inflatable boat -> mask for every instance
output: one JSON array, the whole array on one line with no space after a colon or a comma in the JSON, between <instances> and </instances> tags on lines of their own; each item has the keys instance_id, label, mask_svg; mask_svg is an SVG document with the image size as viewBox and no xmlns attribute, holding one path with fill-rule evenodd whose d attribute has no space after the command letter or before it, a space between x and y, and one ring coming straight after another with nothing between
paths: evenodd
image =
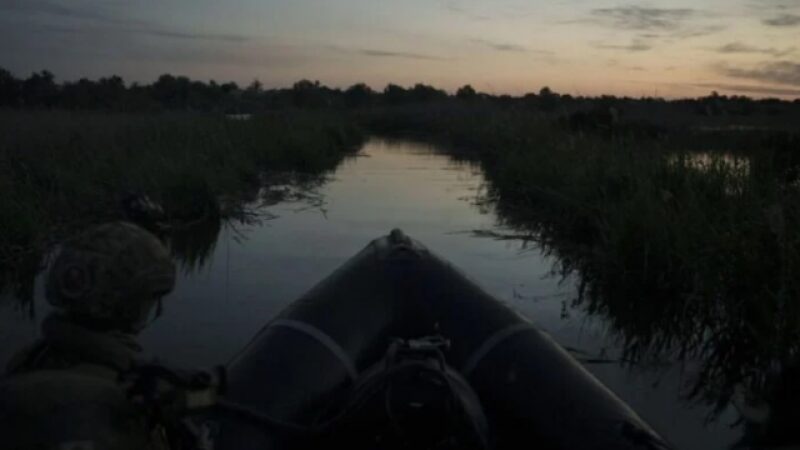
<instances>
[{"instance_id":1,"label":"inflatable boat","mask_svg":"<svg viewBox=\"0 0 800 450\"><path fill-rule=\"evenodd\" d=\"M545 333L476 285L456 269L399 230L373 242L266 325L249 344L227 366L226 401L249 414L280 425L273 427L258 426L258 421L229 418L219 421L214 440L216 449L256 450L313 446L301 437L305 429L325 438L315 444L333 448L345 429L350 448L378 448L384 442L425 428L424 434L439 440L434 444L407 438L406 448L443 448L451 427L464 437L460 440L450 438L451 447L559 449L666 449L671 447L646 422Z\"/></svg>"}]
</instances>

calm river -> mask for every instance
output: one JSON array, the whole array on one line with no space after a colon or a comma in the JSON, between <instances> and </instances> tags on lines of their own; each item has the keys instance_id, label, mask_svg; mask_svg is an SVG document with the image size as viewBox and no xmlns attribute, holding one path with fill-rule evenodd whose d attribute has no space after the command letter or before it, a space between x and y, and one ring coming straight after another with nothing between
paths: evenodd
<instances>
[{"instance_id":1,"label":"calm river","mask_svg":"<svg viewBox=\"0 0 800 450\"><path fill-rule=\"evenodd\" d=\"M486 185L480 168L451 160L426 144L375 139L366 143L358 156L345 161L318 190L320 202L296 201L282 202L265 208L265 218L259 224L223 226L203 263L183 266L175 291L165 299L162 313L139 337L146 351L180 365L205 366L226 361L252 337L270 318L374 239L398 227L462 269L492 294L513 306L583 359L604 359L586 366L680 449L720 449L729 447L741 434L741 429L730 426L738 417L732 406L710 424L706 421L710 408L685 399L685 382L696 368L690 362L645 369L632 368L613 361L620 350L602 321L571 305L576 293L575 281L550 274L555 261L535 246L512 240L498 240L476 231L514 232L502 229L491 207L478 201ZM40 279L36 286L33 317L16 302L0 299L0 363L4 364L13 352L38 335L38 321L48 313Z\"/></svg>"}]
</instances>

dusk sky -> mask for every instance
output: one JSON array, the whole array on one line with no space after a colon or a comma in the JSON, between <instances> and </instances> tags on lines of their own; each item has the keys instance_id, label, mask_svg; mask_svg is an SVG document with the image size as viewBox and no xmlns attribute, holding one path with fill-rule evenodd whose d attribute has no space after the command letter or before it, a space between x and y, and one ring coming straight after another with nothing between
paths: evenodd
<instances>
[{"instance_id":1,"label":"dusk sky","mask_svg":"<svg viewBox=\"0 0 800 450\"><path fill-rule=\"evenodd\" d=\"M341 88L362 81L379 90L390 82L406 85L423 82L450 90L467 83L484 92L518 94L535 91L546 85L559 92L575 94L656 95L670 97L706 95L713 90L728 94L800 97L800 0L671 0L644 2L572 0L546 1L496 0L291 0L0 0L0 66L22 77L35 70L49 69L62 81L118 74L128 81L150 82L164 72L205 80L248 82L258 78L266 87L284 87L304 77Z\"/></svg>"}]
</instances>

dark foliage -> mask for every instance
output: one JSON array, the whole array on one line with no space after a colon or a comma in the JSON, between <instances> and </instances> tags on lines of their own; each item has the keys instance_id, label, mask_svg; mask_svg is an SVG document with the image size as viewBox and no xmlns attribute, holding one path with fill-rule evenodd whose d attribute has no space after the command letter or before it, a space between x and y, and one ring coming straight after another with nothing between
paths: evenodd
<instances>
[{"instance_id":1,"label":"dark foliage","mask_svg":"<svg viewBox=\"0 0 800 450\"><path fill-rule=\"evenodd\" d=\"M562 116L575 115L566 122L576 128L608 129L610 111L614 111L615 123L624 112L636 111L639 116L655 113L670 115L671 122L680 117L713 119L747 118L757 115L772 117L797 114L800 109L800 101L790 102L772 98L756 100L741 96L724 96L714 92L706 97L668 101L660 98L637 98L608 96L584 97L557 93L548 87L521 96L493 95L479 92L470 85L465 85L452 94L429 85L418 83L408 88L390 83L380 92L363 83L357 83L345 89L333 88L305 79L297 82L290 88L265 89L257 80L244 88L233 82L199 81L183 76L165 74L149 85L128 84L117 75L93 80L83 78L76 81L57 83L53 74L45 70L34 73L23 79L0 67L0 107L21 108L116 111L124 112L181 111L217 112L232 114L254 113L291 108L316 109L357 109L374 107L451 102L489 102L502 107L524 109Z\"/></svg>"}]
</instances>

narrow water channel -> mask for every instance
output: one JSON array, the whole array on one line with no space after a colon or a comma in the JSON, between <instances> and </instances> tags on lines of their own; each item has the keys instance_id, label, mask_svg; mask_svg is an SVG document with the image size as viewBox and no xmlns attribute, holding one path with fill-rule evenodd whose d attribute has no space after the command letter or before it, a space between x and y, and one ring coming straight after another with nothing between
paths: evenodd
<instances>
[{"instance_id":1,"label":"narrow water channel","mask_svg":"<svg viewBox=\"0 0 800 450\"><path fill-rule=\"evenodd\" d=\"M513 306L585 361L588 368L680 449L718 449L730 447L742 432L729 426L738 418L732 407L710 423L706 423L710 407L686 401L685 382L696 368L691 363L671 364L646 369L618 362L619 348L603 322L572 305L576 292L576 281L551 274L555 261L534 245L512 239L499 240L484 231L506 233L490 205L479 202L486 183L479 167L451 160L430 146L411 142L374 139L366 143L358 156L345 161L317 191L319 202L287 201L264 208L261 222L247 225L227 224L211 236L213 247L202 263L183 265L175 292L165 299L161 313L139 337L146 351L179 365L200 367L227 361L274 315L374 239L398 227L462 269L492 294ZM4 364L13 352L38 335L38 321L48 313L40 279L35 294L35 317L12 301L0 300L0 364Z\"/></svg>"}]
</instances>

